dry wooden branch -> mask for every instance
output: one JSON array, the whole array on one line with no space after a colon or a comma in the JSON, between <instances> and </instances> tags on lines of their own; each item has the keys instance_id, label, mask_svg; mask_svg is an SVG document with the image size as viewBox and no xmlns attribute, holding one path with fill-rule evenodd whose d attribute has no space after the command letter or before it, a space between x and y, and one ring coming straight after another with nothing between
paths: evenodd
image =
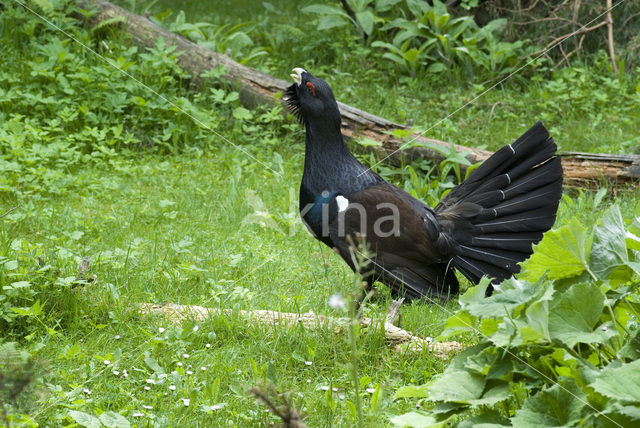
<instances>
[{"instance_id":1,"label":"dry wooden branch","mask_svg":"<svg viewBox=\"0 0 640 428\"><path fill-rule=\"evenodd\" d=\"M612 69L615 73L619 72L615 58L615 53L613 35L613 20L611 12L612 6L612 0L606 0L606 4L607 10L606 19L608 30L608 43L609 53L612 65Z\"/></svg>"},{"instance_id":2,"label":"dry wooden branch","mask_svg":"<svg viewBox=\"0 0 640 428\"><path fill-rule=\"evenodd\" d=\"M206 49L180 36L160 27L145 17L136 15L105 0L78 0L77 5L85 9L98 10L90 19L89 24L94 26L113 18L120 17L119 22L125 21L124 28L136 44L146 47L154 47L159 38L164 39L167 45L174 45L181 54L177 59L180 66L192 74L195 83L203 72L223 65L228 71L228 77L239 90L242 102L249 106L259 103L274 103L278 94L291 84L237 63L227 56ZM345 136L351 138L367 138L380 142L380 146L363 148L372 151L384 158L390 156L386 161L390 163L409 162L421 157L439 162L445 159L445 155L436 150L425 147L414 147L427 143L442 147L445 152L449 151L449 143L414 134L408 137L414 143L412 148L400 150L403 141L389 134L396 129L404 129L406 127L342 103L338 103L342 116L342 131ZM589 186L599 185L603 178L619 182L634 182L640 178L640 156L630 156L624 159L613 160L605 155L585 163L574 157L563 155L563 164L565 171L565 182L570 185ZM472 163L484 161L493 153L489 151L455 144L455 149L459 152L466 152L467 159ZM594 27L582 28L560 38L562 40L573 35L591 31L606 24L606 20Z\"/></svg>"},{"instance_id":3,"label":"dry wooden branch","mask_svg":"<svg viewBox=\"0 0 640 428\"><path fill-rule=\"evenodd\" d=\"M334 318L316 314L312 312L302 314L281 312L266 310L255 310L249 311L243 310L238 312L240 316L251 322L262 325L301 325L310 329L328 326L337 333L341 333L352 321L348 318ZM463 345L457 342L434 342L432 338L415 336L410 332L397 327L386 321L383 326L386 339L393 351L417 351L428 350L438 357L447 358L450 353L463 350ZM164 315L170 322L179 323L184 320L190 319L201 320L216 316L222 316L229 317L235 312L230 309L207 308L195 305L180 305L169 303L163 305L144 303L139 306L140 313L155 313ZM362 327L376 327L382 322L368 318L363 318L359 321Z\"/></svg>"}]
</instances>

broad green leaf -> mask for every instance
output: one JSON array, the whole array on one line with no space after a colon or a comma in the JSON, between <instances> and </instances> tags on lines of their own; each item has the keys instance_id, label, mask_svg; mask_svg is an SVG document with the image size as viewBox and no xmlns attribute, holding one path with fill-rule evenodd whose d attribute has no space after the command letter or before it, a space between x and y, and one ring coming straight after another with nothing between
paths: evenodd
<instances>
[{"instance_id":1,"label":"broad green leaf","mask_svg":"<svg viewBox=\"0 0 640 428\"><path fill-rule=\"evenodd\" d=\"M592 237L587 230L576 218L572 218L569 224L546 233L540 243L535 246L533 254L524 265L526 270L519 277L532 281L537 280L547 271L549 279L559 279L577 276L588 270L588 264L592 241Z\"/></svg>"},{"instance_id":2,"label":"broad green leaf","mask_svg":"<svg viewBox=\"0 0 640 428\"><path fill-rule=\"evenodd\" d=\"M96 417L87 413L79 411L71 410L68 414L75 422L81 426L89 428L101 428L102 425L99 419Z\"/></svg>"},{"instance_id":3,"label":"broad green leaf","mask_svg":"<svg viewBox=\"0 0 640 428\"><path fill-rule=\"evenodd\" d=\"M364 32L367 36L371 35L373 31L374 21L374 16L371 10L366 10L355 13L356 19L358 23Z\"/></svg>"},{"instance_id":4,"label":"broad green leaf","mask_svg":"<svg viewBox=\"0 0 640 428\"><path fill-rule=\"evenodd\" d=\"M445 71L448 70L447 66L440 62L436 62L431 64L427 67L427 72L432 73L440 73Z\"/></svg>"},{"instance_id":5,"label":"broad green leaf","mask_svg":"<svg viewBox=\"0 0 640 428\"><path fill-rule=\"evenodd\" d=\"M253 118L253 113L249 110L243 107L240 106L235 108L234 109L232 113L233 117L239 120L249 120Z\"/></svg>"},{"instance_id":6,"label":"broad green leaf","mask_svg":"<svg viewBox=\"0 0 640 428\"><path fill-rule=\"evenodd\" d=\"M107 427L114 428L129 428L131 425L129 421L123 416L118 413L111 411L105 411L100 415L99 419L102 424Z\"/></svg>"},{"instance_id":7,"label":"broad green leaf","mask_svg":"<svg viewBox=\"0 0 640 428\"><path fill-rule=\"evenodd\" d=\"M394 399L403 398L424 398L428 397L428 385L408 385L399 388L394 395Z\"/></svg>"},{"instance_id":8,"label":"broad green leaf","mask_svg":"<svg viewBox=\"0 0 640 428\"><path fill-rule=\"evenodd\" d=\"M627 402L640 403L640 360L636 360L630 363L620 365L617 367L608 367L603 370L601 374L591 386L599 393L608 397Z\"/></svg>"},{"instance_id":9,"label":"broad green leaf","mask_svg":"<svg viewBox=\"0 0 640 428\"><path fill-rule=\"evenodd\" d=\"M335 15L328 15L322 17L319 22L317 29L320 30L324 30L331 29L337 27L342 27L348 25L350 21L346 19L341 16Z\"/></svg>"},{"instance_id":10,"label":"broad green leaf","mask_svg":"<svg viewBox=\"0 0 640 428\"><path fill-rule=\"evenodd\" d=\"M491 406L507 399L511 396L510 392L510 388L508 383L501 382L484 392L480 398L468 401L473 406Z\"/></svg>"},{"instance_id":11,"label":"broad green leaf","mask_svg":"<svg viewBox=\"0 0 640 428\"><path fill-rule=\"evenodd\" d=\"M547 389L540 391L526 399L521 409L517 410L515 416L511 418L513 426L521 428L557 427L574 426L578 425L583 416L584 409L587 404L586 398L584 392L578 387L573 379L570 379L554 385Z\"/></svg>"},{"instance_id":12,"label":"broad green leaf","mask_svg":"<svg viewBox=\"0 0 640 428\"><path fill-rule=\"evenodd\" d=\"M415 428L428 427L439 426L439 424L434 417L422 414L415 412L410 412L405 414L393 417L388 420L397 427L408 427Z\"/></svg>"},{"instance_id":13,"label":"broad green leaf","mask_svg":"<svg viewBox=\"0 0 640 428\"><path fill-rule=\"evenodd\" d=\"M501 318L507 315L517 317L522 309L530 302L539 299L546 300L550 299L553 293L553 289L549 283L542 280L535 284L531 284L528 282L510 278L495 286L495 291L493 295L483 300L475 300L468 303L465 308L471 315L479 317L486 317Z\"/></svg>"},{"instance_id":14,"label":"broad green leaf","mask_svg":"<svg viewBox=\"0 0 640 428\"><path fill-rule=\"evenodd\" d=\"M495 411L489 411L487 412L470 418L463 421L456 426L459 428L497 428L512 427L508 420Z\"/></svg>"},{"instance_id":15,"label":"broad green leaf","mask_svg":"<svg viewBox=\"0 0 640 428\"><path fill-rule=\"evenodd\" d=\"M632 332L631 332L626 342L622 347L618 353L619 358L626 358L632 360L640 359L640 346L637 344L640 344L640 329L638 329Z\"/></svg>"},{"instance_id":16,"label":"broad green leaf","mask_svg":"<svg viewBox=\"0 0 640 428\"><path fill-rule=\"evenodd\" d=\"M549 317L549 331L551 338L561 341L569 347L573 347L577 343L603 343L616 332L606 326L596 327L604 308L604 296L597 285L590 283L580 283L572 286L567 290L559 295L551 305Z\"/></svg>"},{"instance_id":17,"label":"broad green leaf","mask_svg":"<svg viewBox=\"0 0 640 428\"><path fill-rule=\"evenodd\" d=\"M484 377L465 370L453 369L450 367L428 387L429 395L429 399L435 401L443 401L468 404L475 400L479 400L482 396L486 381Z\"/></svg>"},{"instance_id":18,"label":"broad green leaf","mask_svg":"<svg viewBox=\"0 0 640 428\"><path fill-rule=\"evenodd\" d=\"M548 324L549 322L549 314L548 301L551 297L551 293L548 299L540 300L535 301L528 306L525 312L529 328L537 333L540 337L550 341L549 328ZM524 343L531 342L528 340L523 340Z\"/></svg>"},{"instance_id":19,"label":"broad green leaf","mask_svg":"<svg viewBox=\"0 0 640 428\"><path fill-rule=\"evenodd\" d=\"M594 240L591 255L591 266L594 273L603 281L607 280L609 276L617 267L624 266L629 262L625 238L626 232L619 207L614 204L605 214L600 223L594 230Z\"/></svg>"},{"instance_id":20,"label":"broad green leaf","mask_svg":"<svg viewBox=\"0 0 640 428\"><path fill-rule=\"evenodd\" d=\"M152 358L147 350L144 354L144 361L146 364L154 373L159 374L163 374L166 372L165 371L158 363L153 357Z\"/></svg>"}]
</instances>

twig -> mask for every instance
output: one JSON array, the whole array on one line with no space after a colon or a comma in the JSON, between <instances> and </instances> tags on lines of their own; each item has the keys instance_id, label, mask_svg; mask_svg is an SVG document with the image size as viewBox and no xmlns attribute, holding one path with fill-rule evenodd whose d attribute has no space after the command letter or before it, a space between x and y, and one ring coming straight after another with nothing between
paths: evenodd
<instances>
[{"instance_id":1,"label":"twig","mask_svg":"<svg viewBox=\"0 0 640 428\"><path fill-rule=\"evenodd\" d=\"M0 214L0 218L2 218L6 216L12 212L13 211L20 207L20 204L19 204L16 206L11 208L7 211L1 215Z\"/></svg>"},{"instance_id":2,"label":"twig","mask_svg":"<svg viewBox=\"0 0 640 428\"><path fill-rule=\"evenodd\" d=\"M398 319L398 323L397 326L400 327L400 310L401 306L405 299L406 298L401 298L398 300L392 300L389 306L386 317L385 322L389 324L396 325L396 319Z\"/></svg>"},{"instance_id":3,"label":"twig","mask_svg":"<svg viewBox=\"0 0 640 428\"><path fill-rule=\"evenodd\" d=\"M536 56L547 51L552 47L566 39L576 35L588 32L593 31L607 24L606 20L590 27L583 27L577 30L572 32L556 38L545 46L545 48L530 54L525 57Z\"/></svg>"},{"instance_id":4,"label":"twig","mask_svg":"<svg viewBox=\"0 0 640 428\"><path fill-rule=\"evenodd\" d=\"M291 406L285 395L277 392L277 390L272 386L270 385L266 387L257 386L250 389L250 392L254 394L259 399L269 407L275 415L282 419L283 423L282 428L306 428L306 425L302 422L299 411ZM272 393L276 399L280 399L285 405L280 409L269 396L268 393ZM263 387L267 389L267 391L263 391Z\"/></svg>"},{"instance_id":5,"label":"twig","mask_svg":"<svg viewBox=\"0 0 640 428\"><path fill-rule=\"evenodd\" d=\"M613 36L613 21L611 12L612 6L612 0L606 0L606 6L608 10L606 17L606 21L608 28L608 43L609 53L611 60L613 73L618 73L618 68L616 63Z\"/></svg>"}]
</instances>

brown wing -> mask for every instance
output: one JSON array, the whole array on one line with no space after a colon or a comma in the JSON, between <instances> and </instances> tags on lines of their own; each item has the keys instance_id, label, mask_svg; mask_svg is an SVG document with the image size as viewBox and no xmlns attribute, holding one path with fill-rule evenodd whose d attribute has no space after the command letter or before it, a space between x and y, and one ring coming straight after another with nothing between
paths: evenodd
<instances>
[{"instance_id":1,"label":"brown wing","mask_svg":"<svg viewBox=\"0 0 640 428\"><path fill-rule=\"evenodd\" d=\"M367 278L379 280L389 286L395 294L403 294L411 299L429 295L444 298L457 293L458 285L455 275L451 272L447 273L447 264L452 254L434 246L439 233L439 227L431 209L405 192L388 183L382 183L356 193L345 195L337 195L332 205L333 216L329 224L329 235L334 245L351 268L355 271L357 263L356 253L371 255L370 262L362 274ZM366 247L367 251L358 248L358 243L361 247Z\"/></svg>"}]
</instances>

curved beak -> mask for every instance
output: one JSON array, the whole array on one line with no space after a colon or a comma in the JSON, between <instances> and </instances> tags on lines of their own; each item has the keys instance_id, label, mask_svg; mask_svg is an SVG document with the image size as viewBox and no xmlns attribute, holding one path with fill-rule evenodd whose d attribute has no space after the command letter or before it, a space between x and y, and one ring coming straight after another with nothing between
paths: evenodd
<instances>
[{"instance_id":1,"label":"curved beak","mask_svg":"<svg viewBox=\"0 0 640 428\"><path fill-rule=\"evenodd\" d=\"M300 85L302 81L302 73L306 73L306 70L305 70L301 68L297 67L292 69L293 73L291 74L290 75L294 81L297 85Z\"/></svg>"}]
</instances>

